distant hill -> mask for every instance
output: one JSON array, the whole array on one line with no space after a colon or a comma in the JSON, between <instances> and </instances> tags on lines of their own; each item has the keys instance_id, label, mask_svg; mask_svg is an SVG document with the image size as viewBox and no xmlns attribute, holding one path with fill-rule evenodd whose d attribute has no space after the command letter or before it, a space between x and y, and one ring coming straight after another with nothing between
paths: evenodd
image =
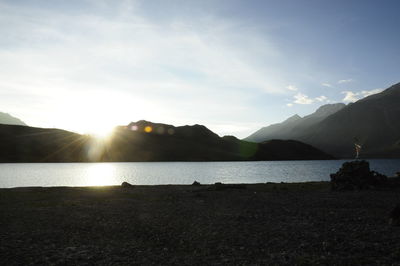
<instances>
[{"instance_id":1,"label":"distant hill","mask_svg":"<svg viewBox=\"0 0 400 266\"><path fill-rule=\"evenodd\" d=\"M354 144L356 141L362 145L361 157L400 157L400 83L398 83L380 93L370 96L348 105L316 122L307 125L300 123L292 128L289 134L283 130L281 134L274 134L272 138L291 139L301 141L309 144L335 156L345 158L354 157ZM269 138L254 138L252 134L247 140L264 141Z\"/></svg>"},{"instance_id":2,"label":"distant hill","mask_svg":"<svg viewBox=\"0 0 400 266\"><path fill-rule=\"evenodd\" d=\"M296 139L303 134L302 132L306 130L310 127L320 122L324 119L342 109L347 105L340 103L335 104L330 104L324 105L318 108L314 113L309 115L302 118L297 114L289 118L283 122L264 127L252 134L243 140L254 142L262 142L267 140L276 139Z\"/></svg>"},{"instance_id":3,"label":"distant hill","mask_svg":"<svg viewBox=\"0 0 400 266\"><path fill-rule=\"evenodd\" d=\"M0 124L18 125L26 125L23 121L15 117L14 117L7 113L0 112Z\"/></svg>"},{"instance_id":4,"label":"distant hill","mask_svg":"<svg viewBox=\"0 0 400 266\"><path fill-rule=\"evenodd\" d=\"M20 126L0 125L0 162L72 162L103 161L212 161L274 160L330 159L333 157L306 144L296 141L286 141L274 140L260 144L240 140L231 136L220 137L204 126L199 125L175 127L170 125L149 122L143 120L124 126L116 127L111 138L103 142L91 136L77 134L57 129L45 129Z\"/></svg>"},{"instance_id":5,"label":"distant hill","mask_svg":"<svg viewBox=\"0 0 400 266\"><path fill-rule=\"evenodd\" d=\"M66 131L57 129L48 129L14 125L0 125L0 162L80 162L87 161L87 149L90 139L86 136L81 135Z\"/></svg>"}]
</instances>

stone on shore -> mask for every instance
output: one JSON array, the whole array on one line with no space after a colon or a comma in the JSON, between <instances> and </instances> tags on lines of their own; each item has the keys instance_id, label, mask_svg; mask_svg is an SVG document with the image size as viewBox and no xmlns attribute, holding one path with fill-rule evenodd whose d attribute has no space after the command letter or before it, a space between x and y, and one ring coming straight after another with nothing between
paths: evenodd
<instances>
[{"instance_id":1,"label":"stone on shore","mask_svg":"<svg viewBox=\"0 0 400 266\"><path fill-rule=\"evenodd\" d=\"M135 186L127 182L123 182L121 185L121 187L126 188L132 188Z\"/></svg>"},{"instance_id":2,"label":"stone on shore","mask_svg":"<svg viewBox=\"0 0 400 266\"><path fill-rule=\"evenodd\" d=\"M374 188L382 186L387 183L387 178L385 175L378 173L374 171L370 171L369 163L364 160L360 161L356 160L358 161L345 162L339 170L338 172L330 175L331 179L331 190L358 190Z\"/></svg>"}]
</instances>

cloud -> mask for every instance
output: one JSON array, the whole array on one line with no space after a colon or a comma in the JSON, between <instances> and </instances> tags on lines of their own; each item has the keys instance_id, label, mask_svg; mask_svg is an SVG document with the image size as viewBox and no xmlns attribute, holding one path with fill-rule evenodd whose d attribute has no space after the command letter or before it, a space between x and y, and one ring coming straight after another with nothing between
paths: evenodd
<instances>
[{"instance_id":1,"label":"cloud","mask_svg":"<svg viewBox=\"0 0 400 266\"><path fill-rule=\"evenodd\" d=\"M309 98L308 96L299 92L295 95L294 96L295 100L294 103L301 104L310 104L314 102L314 100Z\"/></svg>"},{"instance_id":2,"label":"cloud","mask_svg":"<svg viewBox=\"0 0 400 266\"><path fill-rule=\"evenodd\" d=\"M288 85L286 88L291 91L298 91L298 88L296 86L292 85Z\"/></svg>"},{"instance_id":3,"label":"cloud","mask_svg":"<svg viewBox=\"0 0 400 266\"><path fill-rule=\"evenodd\" d=\"M293 97L294 99L292 103L289 103L285 105L292 108L293 104L307 105L311 104L315 102L329 102L328 98L326 96L322 95L318 97L312 98L311 98L307 95L299 91L299 88L293 85L288 85L286 88L291 91L296 92L295 96L294 94Z\"/></svg>"},{"instance_id":4,"label":"cloud","mask_svg":"<svg viewBox=\"0 0 400 266\"><path fill-rule=\"evenodd\" d=\"M343 99L344 102L354 102L358 100L360 98L356 97L357 95L358 94L351 92L353 91L344 91L340 93L345 94L345 97Z\"/></svg>"},{"instance_id":5,"label":"cloud","mask_svg":"<svg viewBox=\"0 0 400 266\"><path fill-rule=\"evenodd\" d=\"M327 97L322 95L323 96L316 97L315 100L321 102L327 101L329 99Z\"/></svg>"},{"instance_id":6,"label":"cloud","mask_svg":"<svg viewBox=\"0 0 400 266\"><path fill-rule=\"evenodd\" d=\"M298 92L297 94L293 96L294 100L292 103L286 104L288 107L294 106L293 105L294 102L296 104L306 105L311 104L317 102L330 102L330 101L326 96L322 95L318 97L312 98L302 93Z\"/></svg>"},{"instance_id":7,"label":"cloud","mask_svg":"<svg viewBox=\"0 0 400 266\"><path fill-rule=\"evenodd\" d=\"M353 79L342 79L344 80L340 80L336 83L341 84L350 83L354 81Z\"/></svg>"},{"instance_id":8,"label":"cloud","mask_svg":"<svg viewBox=\"0 0 400 266\"><path fill-rule=\"evenodd\" d=\"M320 85L331 88L333 87L331 84L327 83L323 83Z\"/></svg>"},{"instance_id":9,"label":"cloud","mask_svg":"<svg viewBox=\"0 0 400 266\"><path fill-rule=\"evenodd\" d=\"M342 101L345 102L355 102L361 99L374 94L379 93L383 91L383 89L377 88L379 89L368 90L370 91L364 90L360 92L344 91L340 92L343 94L345 94L345 96Z\"/></svg>"}]
</instances>

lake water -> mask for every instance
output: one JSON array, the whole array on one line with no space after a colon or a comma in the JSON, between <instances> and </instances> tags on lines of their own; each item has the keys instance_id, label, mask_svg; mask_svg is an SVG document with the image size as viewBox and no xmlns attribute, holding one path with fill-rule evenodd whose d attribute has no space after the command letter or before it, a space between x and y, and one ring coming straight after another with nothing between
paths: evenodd
<instances>
[{"instance_id":1,"label":"lake water","mask_svg":"<svg viewBox=\"0 0 400 266\"><path fill-rule=\"evenodd\" d=\"M285 182L326 181L330 180L329 174L337 171L345 160L331 160L327 161L273 161L251 162L164 162L110 163L28 163L0 164L0 188L35 186L86 186L119 185L124 181L134 184L143 185L168 184L191 184L195 179L203 184L212 184L216 182L231 183L250 183ZM369 160L371 169L387 175L392 176L400 170L400 159L376 159Z\"/></svg>"}]
</instances>

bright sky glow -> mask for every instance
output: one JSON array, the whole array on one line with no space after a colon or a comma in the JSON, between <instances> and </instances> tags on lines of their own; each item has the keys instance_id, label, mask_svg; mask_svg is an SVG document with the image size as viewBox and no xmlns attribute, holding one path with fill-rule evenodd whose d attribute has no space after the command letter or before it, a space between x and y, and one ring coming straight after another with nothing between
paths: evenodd
<instances>
[{"instance_id":1,"label":"bright sky glow","mask_svg":"<svg viewBox=\"0 0 400 266\"><path fill-rule=\"evenodd\" d=\"M399 81L400 43L398 11L400 7L399 1L354 1L279 0L252 1L226 0L182 1L178 0L130 1L87 0L81 1L0 1L0 111L11 113L32 126L61 128L82 133L105 133L116 125L124 125L141 119L177 125L202 123L220 135L228 134L243 137L268 124L279 122L296 113L303 115L310 113L322 104L353 101L379 91Z\"/></svg>"}]
</instances>

